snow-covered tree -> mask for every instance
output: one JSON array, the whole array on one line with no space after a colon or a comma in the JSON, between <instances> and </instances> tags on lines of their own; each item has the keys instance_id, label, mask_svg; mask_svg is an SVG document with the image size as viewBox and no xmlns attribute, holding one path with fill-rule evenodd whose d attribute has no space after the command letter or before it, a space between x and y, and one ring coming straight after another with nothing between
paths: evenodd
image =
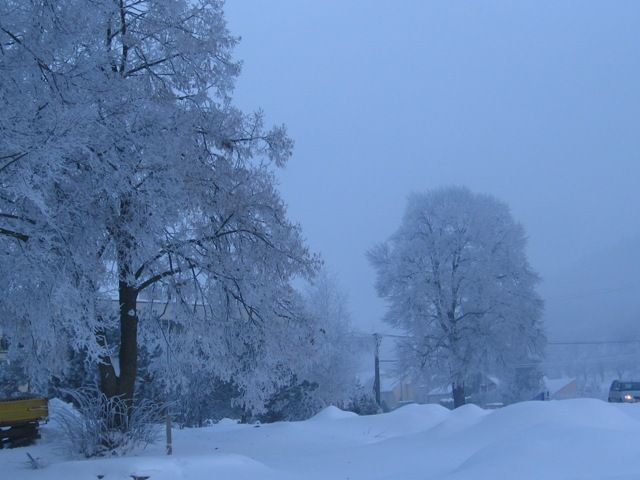
<instances>
[{"instance_id":1,"label":"snow-covered tree","mask_svg":"<svg viewBox=\"0 0 640 480\"><path fill-rule=\"evenodd\" d=\"M347 297L335 276L323 270L307 288L304 294L304 302L311 338L310 345L303 354L307 356L306 371L301 377L317 386L312 395L313 407L316 411L329 405L345 405L358 393L357 369L362 353L362 346L354 337Z\"/></svg>"},{"instance_id":2,"label":"snow-covered tree","mask_svg":"<svg viewBox=\"0 0 640 480\"><path fill-rule=\"evenodd\" d=\"M91 206L92 184L80 185L90 171L83 159L88 153L86 140L94 134L86 78L91 71L82 52L82 41L74 42L74 35L83 28L91 28L91 12L78 1L73 9L69 2L26 2L2 0L0 5L0 162L0 287L4 293L0 301L0 320L9 339L10 357L24 356L23 366L34 380L46 380L53 371L59 371L64 367L69 347L91 349L95 344L96 317L93 313L93 292L101 266L95 251L96 237L99 233L88 220ZM103 172L94 164L92 176L96 181Z\"/></svg>"},{"instance_id":3,"label":"snow-covered tree","mask_svg":"<svg viewBox=\"0 0 640 480\"><path fill-rule=\"evenodd\" d=\"M541 325L542 302L535 289L539 279L530 267L525 252L526 239L523 227L513 219L507 205L488 195L476 194L465 188L450 187L410 196L400 228L388 240L372 249L367 255L377 273L376 287L379 295L388 302L385 321L406 331L410 339L403 344L402 355L418 370L428 369L442 376L452 386L455 407L465 404L465 383L472 374L494 372L502 368L514 368L541 349L545 339Z\"/></svg>"},{"instance_id":4,"label":"snow-covered tree","mask_svg":"<svg viewBox=\"0 0 640 480\"><path fill-rule=\"evenodd\" d=\"M292 351L291 363L293 375L290 382L277 391L271 398L267 406L267 410L260 418L267 421L286 420L298 420L307 418L328 405L347 406L360 391L356 370L362 354L361 342L354 338L347 298L336 277L323 269L312 281L301 286L299 300L302 313L306 321L292 331L297 337L296 347Z\"/></svg>"},{"instance_id":5,"label":"snow-covered tree","mask_svg":"<svg viewBox=\"0 0 640 480\"><path fill-rule=\"evenodd\" d=\"M304 245L299 227L290 222L275 186L273 169L285 165L293 146L283 127L265 129L261 112L248 115L233 107L230 94L240 69L230 52L238 40L227 31L220 0L95 0L23 1L0 0L0 160L0 249L5 293L0 303L14 345L32 344L31 359L50 360L53 367L67 345L85 350L98 362L103 393L132 400L136 378L140 327L160 345L167 339L167 325L173 326L172 369L207 360L223 382L232 376L242 393L258 404L288 371L282 358L288 327L297 322L291 278L313 275L317 262ZM138 307L142 299L168 305L171 318L155 313L140 315ZM119 306L114 311L110 300L115 297Z\"/></svg>"},{"instance_id":6,"label":"snow-covered tree","mask_svg":"<svg viewBox=\"0 0 640 480\"><path fill-rule=\"evenodd\" d=\"M247 394L236 400L238 387L231 378L224 382L220 381L217 367L209 362L210 354L203 355L196 360L190 358L184 368L177 368L185 372L180 381L176 382L176 374L165 375L166 369L175 370L172 354L158 338L156 332L143 327L144 345L156 344L161 353L151 365L151 375L159 377L161 383L167 381L175 387L176 413L183 422L199 424L208 419L216 419L223 415L241 415L244 419L257 418L262 421L295 420L309 417L327 405L347 406L360 391L356 375L356 367L361 355L359 338L354 340L346 298L336 279L323 270L310 282L304 282L292 298L292 315L301 321L284 324L285 330L271 330L260 336L272 353L251 369L272 369L270 374L264 373L261 377L272 382L278 373L281 382L275 389L268 385L258 385L269 395L265 404L247 401ZM183 336L167 325L163 334L170 336L169 346L174 347L184 339L192 343L193 338ZM152 317L150 305L137 309L144 318ZM143 322L153 327L159 322ZM201 356L200 349L191 352Z\"/></svg>"}]
</instances>

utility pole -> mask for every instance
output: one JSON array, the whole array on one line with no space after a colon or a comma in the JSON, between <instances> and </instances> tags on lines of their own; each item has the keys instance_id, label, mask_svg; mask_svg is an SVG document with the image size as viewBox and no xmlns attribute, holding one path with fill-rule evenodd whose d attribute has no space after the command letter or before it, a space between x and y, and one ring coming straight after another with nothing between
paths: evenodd
<instances>
[{"instance_id":1,"label":"utility pole","mask_svg":"<svg viewBox=\"0 0 640 480\"><path fill-rule=\"evenodd\" d=\"M377 333L373 333L375 347L374 354L374 383L373 387L375 398L377 404L381 409L381 393L379 361L379 350L381 342L381 335Z\"/></svg>"}]
</instances>

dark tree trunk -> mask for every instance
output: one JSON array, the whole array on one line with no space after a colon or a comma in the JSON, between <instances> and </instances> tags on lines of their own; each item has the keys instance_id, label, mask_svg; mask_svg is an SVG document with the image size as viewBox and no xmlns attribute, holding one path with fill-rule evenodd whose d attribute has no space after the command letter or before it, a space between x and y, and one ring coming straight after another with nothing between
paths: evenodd
<instances>
[{"instance_id":1,"label":"dark tree trunk","mask_svg":"<svg viewBox=\"0 0 640 480\"><path fill-rule=\"evenodd\" d=\"M119 369L115 368L111 357L106 356L102 358L99 366L100 386L102 393L109 398L118 397L125 402L128 407L132 407L135 391L135 384L137 375L138 347L137 335L138 331L137 300L139 290L132 275L131 257L135 244L133 237L127 232L126 228L121 228L117 242L118 293L119 311ZM130 202L125 198L120 201L120 220L122 226L126 226L130 221ZM105 332L99 332L97 336L102 345L107 347Z\"/></svg>"},{"instance_id":2,"label":"dark tree trunk","mask_svg":"<svg viewBox=\"0 0 640 480\"><path fill-rule=\"evenodd\" d=\"M454 404L454 408L458 408L466 403L464 382L459 384L454 383L452 386L453 398Z\"/></svg>"},{"instance_id":3,"label":"dark tree trunk","mask_svg":"<svg viewBox=\"0 0 640 480\"><path fill-rule=\"evenodd\" d=\"M121 280L118 288L120 327L119 372L117 372L110 356L103 356L98 366L101 392L109 399L117 397L123 400L128 407L132 407L135 390L135 383L137 375L137 358L138 354L137 335L137 329L138 321L136 308L137 302L138 290ZM104 332L97 332L98 343L102 346L107 347L106 336ZM121 426L126 425L126 419L118 417L116 421Z\"/></svg>"},{"instance_id":4,"label":"dark tree trunk","mask_svg":"<svg viewBox=\"0 0 640 480\"><path fill-rule=\"evenodd\" d=\"M118 382L117 394L130 405L134 396L134 390L137 373L137 358L138 354L137 333L138 320L137 313L137 297L138 293L135 287L130 286L124 280L120 280L119 285L120 319L120 345L119 358L120 374L118 378Z\"/></svg>"},{"instance_id":5,"label":"dark tree trunk","mask_svg":"<svg viewBox=\"0 0 640 480\"><path fill-rule=\"evenodd\" d=\"M117 395L131 407L134 396L135 381L137 374L137 358L138 354L137 333L138 320L137 313L137 304L138 290L135 284L132 265L132 255L135 248L135 240L126 227L132 223L132 208L130 199L126 196L120 200L120 226L117 244L119 317L120 318L119 373L117 381Z\"/></svg>"}]
</instances>

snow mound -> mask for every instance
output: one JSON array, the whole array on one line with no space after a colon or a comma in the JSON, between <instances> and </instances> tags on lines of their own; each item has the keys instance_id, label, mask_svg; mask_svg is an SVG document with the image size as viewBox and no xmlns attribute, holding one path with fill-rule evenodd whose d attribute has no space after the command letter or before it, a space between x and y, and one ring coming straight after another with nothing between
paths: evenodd
<instances>
[{"instance_id":1,"label":"snow mound","mask_svg":"<svg viewBox=\"0 0 640 480\"><path fill-rule=\"evenodd\" d=\"M520 403L495 410L486 410L470 405L451 411L437 405L408 405L387 414L360 416L330 406L308 421L253 425L223 422L222 427L213 427L174 430L172 457L165 455L163 442L125 457L70 461L57 448L60 434L53 421L42 427L42 440L30 447L0 451L3 478L26 480L52 480L93 478L103 474L105 479L124 480L133 475L150 475L150 480L201 480L206 478L280 480L298 479L319 480L346 478L374 480L404 479L465 480L515 478L519 480L597 480L628 480L640 478L640 404L631 405L609 404L598 400L578 399L560 401ZM26 460L26 451L43 467L34 471Z\"/></svg>"},{"instance_id":2,"label":"snow mound","mask_svg":"<svg viewBox=\"0 0 640 480\"><path fill-rule=\"evenodd\" d=\"M342 410L335 406L332 405L325 408L315 415L310 420L314 421L335 420L342 420L344 419L358 417L357 413Z\"/></svg>"},{"instance_id":3,"label":"snow mound","mask_svg":"<svg viewBox=\"0 0 640 480\"><path fill-rule=\"evenodd\" d=\"M65 402L57 398L53 398L48 400L48 404L49 416L51 421L55 422L57 418L61 415L78 415L77 410L70 404Z\"/></svg>"},{"instance_id":4,"label":"snow mound","mask_svg":"<svg viewBox=\"0 0 640 480\"><path fill-rule=\"evenodd\" d=\"M476 405L472 404L466 404L452 411L451 410L451 415L457 419L464 421L475 421L485 416L491 412L483 409Z\"/></svg>"},{"instance_id":5,"label":"snow mound","mask_svg":"<svg viewBox=\"0 0 640 480\"><path fill-rule=\"evenodd\" d=\"M236 480L247 480L259 478L273 478L277 473L263 464L243 455L228 454L224 455L218 454L205 457L127 457L64 462L54 465L41 471L45 473L41 478L49 480L60 480L68 478L97 478L100 474L106 479L110 478L126 480L138 476L148 477L152 480L197 479L213 478L210 472L215 471L215 478L232 478ZM27 476L14 478L32 478Z\"/></svg>"},{"instance_id":6,"label":"snow mound","mask_svg":"<svg viewBox=\"0 0 640 480\"><path fill-rule=\"evenodd\" d=\"M580 428L627 429L632 423L640 427L638 420L613 404L609 404L600 400L586 399L578 399L544 402L534 401L518 403L495 411L484 419L482 429L489 429L499 434L506 434L512 431L520 431L529 429L535 426L542 425L550 429L560 425L575 428Z\"/></svg>"},{"instance_id":7,"label":"snow mound","mask_svg":"<svg viewBox=\"0 0 640 480\"><path fill-rule=\"evenodd\" d=\"M576 399L563 401L541 402L525 402L495 411L472 429L466 432L467 438L479 447L454 472L450 478L500 478L508 472L527 472L521 478L578 478L582 479L625 478L638 478L640 448L637 444L637 436L640 431L640 422L617 406L593 399Z\"/></svg>"},{"instance_id":8,"label":"snow mound","mask_svg":"<svg viewBox=\"0 0 640 480\"><path fill-rule=\"evenodd\" d=\"M451 417L452 411L440 405L432 404L412 404L404 406L387 414L376 416L380 418L377 423L384 423L388 432L397 435L404 435L429 430L445 421Z\"/></svg>"},{"instance_id":9,"label":"snow mound","mask_svg":"<svg viewBox=\"0 0 640 480\"><path fill-rule=\"evenodd\" d=\"M237 419L225 418L222 418L214 424L214 425L222 427L234 426L239 424L241 422Z\"/></svg>"},{"instance_id":10,"label":"snow mound","mask_svg":"<svg viewBox=\"0 0 640 480\"><path fill-rule=\"evenodd\" d=\"M396 417L414 416L425 417L434 417L443 418L452 412L448 409L438 404L417 404L408 404L401 407L388 413L388 415Z\"/></svg>"},{"instance_id":11,"label":"snow mound","mask_svg":"<svg viewBox=\"0 0 640 480\"><path fill-rule=\"evenodd\" d=\"M484 410L475 405L467 404L449 412L449 415L432 429L433 434L448 436L454 435L466 430L480 422L485 416L490 414L490 411Z\"/></svg>"}]
</instances>

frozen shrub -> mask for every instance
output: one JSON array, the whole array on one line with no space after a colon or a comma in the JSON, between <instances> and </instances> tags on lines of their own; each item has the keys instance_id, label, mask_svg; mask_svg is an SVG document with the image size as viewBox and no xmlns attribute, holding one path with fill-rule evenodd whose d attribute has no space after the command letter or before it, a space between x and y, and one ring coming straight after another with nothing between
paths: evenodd
<instances>
[{"instance_id":1,"label":"frozen shrub","mask_svg":"<svg viewBox=\"0 0 640 480\"><path fill-rule=\"evenodd\" d=\"M377 404L372 394L360 391L351 398L342 408L344 410L353 412L359 415L372 415L382 413L382 409Z\"/></svg>"},{"instance_id":2,"label":"frozen shrub","mask_svg":"<svg viewBox=\"0 0 640 480\"><path fill-rule=\"evenodd\" d=\"M119 397L108 397L96 388L83 388L64 392L71 398L75 408L55 408L51 414L64 433L65 440L64 449L71 453L91 457L123 454L138 446L145 447L158 439L165 406L154 403L147 400L142 400L131 406Z\"/></svg>"}]
</instances>

